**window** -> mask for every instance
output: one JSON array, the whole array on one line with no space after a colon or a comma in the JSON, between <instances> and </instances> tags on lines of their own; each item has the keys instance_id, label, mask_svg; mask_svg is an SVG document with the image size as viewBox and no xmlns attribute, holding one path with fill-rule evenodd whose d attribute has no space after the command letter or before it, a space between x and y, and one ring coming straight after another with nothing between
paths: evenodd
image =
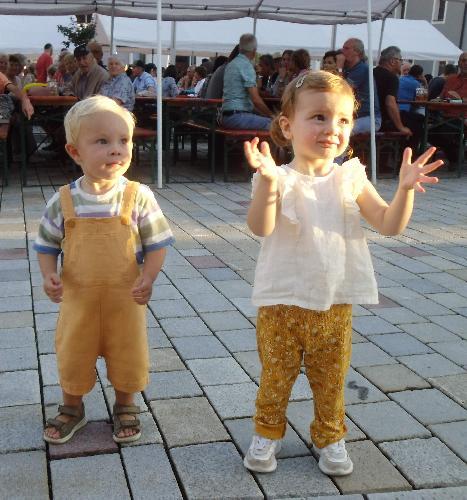
<instances>
[{"instance_id":1,"label":"window","mask_svg":"<svg viewBox=\"0 0 467 500\"><path fill-rule=\"evenodd\" d=\"M437 22L444 23L446 19L447 1L448 0L435 0L434 2L432 20L433 22Z\"/></svg>"}]
</instances>

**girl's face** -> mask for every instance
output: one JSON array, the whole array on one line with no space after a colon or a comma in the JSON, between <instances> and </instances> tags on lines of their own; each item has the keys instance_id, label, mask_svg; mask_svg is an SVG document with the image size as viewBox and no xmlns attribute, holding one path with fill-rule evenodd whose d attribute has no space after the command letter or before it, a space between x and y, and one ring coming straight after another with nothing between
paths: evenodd
<instances>
[{"instance_id":1,"label":"girl's face","mask_svg":"<svg viewBox=\"0 0 467 500\"><path fill-rule=\"evenodd\" d=\"M337 66L335 58L332 56L327 56L323 61L322 69L329 72L334 72L337 70Z\"/></svg>"},{"instance_id":2,"label":"girl's face","mask_svg":"<svg viewBox=\"0 0 467 500\"><path fill-rule=\"evenodd\" d=\"M338 92L327 92L311 90L306 90L299 93L295 108L295 114L290 119L284 116L279 120L284 136L291 141L297 161L305 162L311 168L318 167L331 162L346 150L353 124L354 101L352 97Z\"/></svg>"}]
</instances>

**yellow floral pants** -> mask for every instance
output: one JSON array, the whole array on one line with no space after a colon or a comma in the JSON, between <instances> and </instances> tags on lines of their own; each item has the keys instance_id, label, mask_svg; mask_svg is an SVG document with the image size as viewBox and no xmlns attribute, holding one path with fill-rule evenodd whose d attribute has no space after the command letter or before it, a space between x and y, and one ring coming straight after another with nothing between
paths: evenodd
<instances>
[{"instance_id":1,"label":"yellow floral pants","mask_svg":"<svg viewBox=\"0 0 467 500\"><path fill-rule=\"evenodd\" d=\"M313 393L314 411L315 418L310 427L312 441L319 448L338 441L346 434L344 400L345 377L349 367L351 354L351 342L352 306L345 304L333 305L328 311L315 311L293 306L280 305L260 307L258 311L257 330L258 351L262 367L260 383L256 401L256 412L254 417L256 433L270 439L280 439L284 436L286 428L286 410L293 385L299 373L303 359L307 377Z\"/></svg>"}]
</instances>

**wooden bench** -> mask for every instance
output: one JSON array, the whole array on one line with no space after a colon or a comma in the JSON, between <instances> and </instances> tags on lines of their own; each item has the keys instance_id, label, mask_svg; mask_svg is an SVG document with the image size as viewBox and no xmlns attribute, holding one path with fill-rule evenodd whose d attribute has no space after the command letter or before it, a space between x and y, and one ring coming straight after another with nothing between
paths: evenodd
<instances>
[{"instance_id":1,"label":"wooden bench","mask_svg":"<svg viewBox=\"0 0 467 500\"><path fill-rule=\"evenodd\" d=\"M133 134L133 141L135 149L135 161L136 165L139 165L139 146L149 146L150 159L150 163L152 182L156 182L156 157L155 153L156 147L157 133L155 129L151 129L138 127L135 127Z\"/></svg>"},{"instance_id":2,"label":"wooden bench","mask_svg":"<svg viewBox=\"0 0 467 500\"><path fill-rule=\"evenodd\" d=\"M211 181L214 182L215 168L215 136L221 137L223 141L223 176L224 182L228 182L228 172L229 168L228 159L228 155L232 148L239 143L258 137L262 141L270 141L270 131L262 130L234 129L229 129L219 126L214 129L208 124L192 120L183 122L183 126L191 129L199 135L205 135L208 139L208 151L211 167ZM192 162L196 157L196 134L191 142L192 148L191 152ZM174 135L174 164L178 156L178 147L177 134ZM245 170L250 178L250 171L244 159ZM168 176L166 180L168 183Z\"/></svg>"},{"instance_id":3,"label":"wooden bench","mask_svg":"<svg viewBox=\"0 0 467 500\"><path fill-rule=\"evenodd\" d=\"M382 132L376 132L376 155L377 175L381 174L381 163L383 154L388 153L391 157L391 172L393 177L397 177L401 159L401 145L407 138L406 134L396 131L384 131ZM358 157L367 167L371 172L371 138L369 133L362 133L350 137L350 145L353 150L353 156Z\"/></svg>"},{"instance_id":4,"label":"wooden bench","mask_svg":"<svg viewBox=\"0 0 467 500\"><path fill-rule=\"evenodd\" d=\"M7 140L8 142L8 136L10 129L10 123L0 124L0 155L2 156L3 166L3 175L2 173L3 186L8 186L8 174L9 166Z\"/></svg>"}]
</instances>

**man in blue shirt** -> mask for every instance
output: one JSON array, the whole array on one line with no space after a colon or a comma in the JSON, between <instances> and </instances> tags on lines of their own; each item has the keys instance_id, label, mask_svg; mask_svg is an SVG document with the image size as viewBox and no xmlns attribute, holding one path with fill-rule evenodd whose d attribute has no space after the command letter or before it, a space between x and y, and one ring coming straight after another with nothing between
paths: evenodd
<instances>
[{"instance_id":1,"label":"man in blue shirt","mask_svg":"<svg viewBox=\"0 0 467 500\"><path fill-rule=\"evenodd\" d=\"M364 46L362 41L356 38L350 38L343 45L342 50L345 60L345 64L343 73L344 77L353 88L359 105L357 116L351 135L370 132L370 117L369 86L369 66L364 60ZM375 106L375 126L376 132L381 126L381 116L377 91L374 86Z\"/></svg>"},{"instance_id":2,"label":"man in blue shirt","mask_svg":"<svg viewBox=\"0 0 467 500\"><path fill-rule=\"evenodd\" d=\"M145 65L143 61L139 60L134 63L132 72L135 77L133 81L133 85L136 95L143 96L154 96L156 93L156 84L153 77L149 73L145 72Z\"/></svg>"},{"instance_id":3,"label":"man in blue shirt","mask_svg":"<svg viewBox=\"0 0 467 500\"><path fill-rule=\"evenodd\" d=\"M224 77L222 116L222 125L227 128L238 129L269 130L272 118L272 113L259 94L256 81L256 73L253 64L256 52L257 44L256 36L250 34L245 34L240 37L239 46L239 55L226 66ZM256 115L255 109L260 113Z\"/></svg>"}]
</instances>

